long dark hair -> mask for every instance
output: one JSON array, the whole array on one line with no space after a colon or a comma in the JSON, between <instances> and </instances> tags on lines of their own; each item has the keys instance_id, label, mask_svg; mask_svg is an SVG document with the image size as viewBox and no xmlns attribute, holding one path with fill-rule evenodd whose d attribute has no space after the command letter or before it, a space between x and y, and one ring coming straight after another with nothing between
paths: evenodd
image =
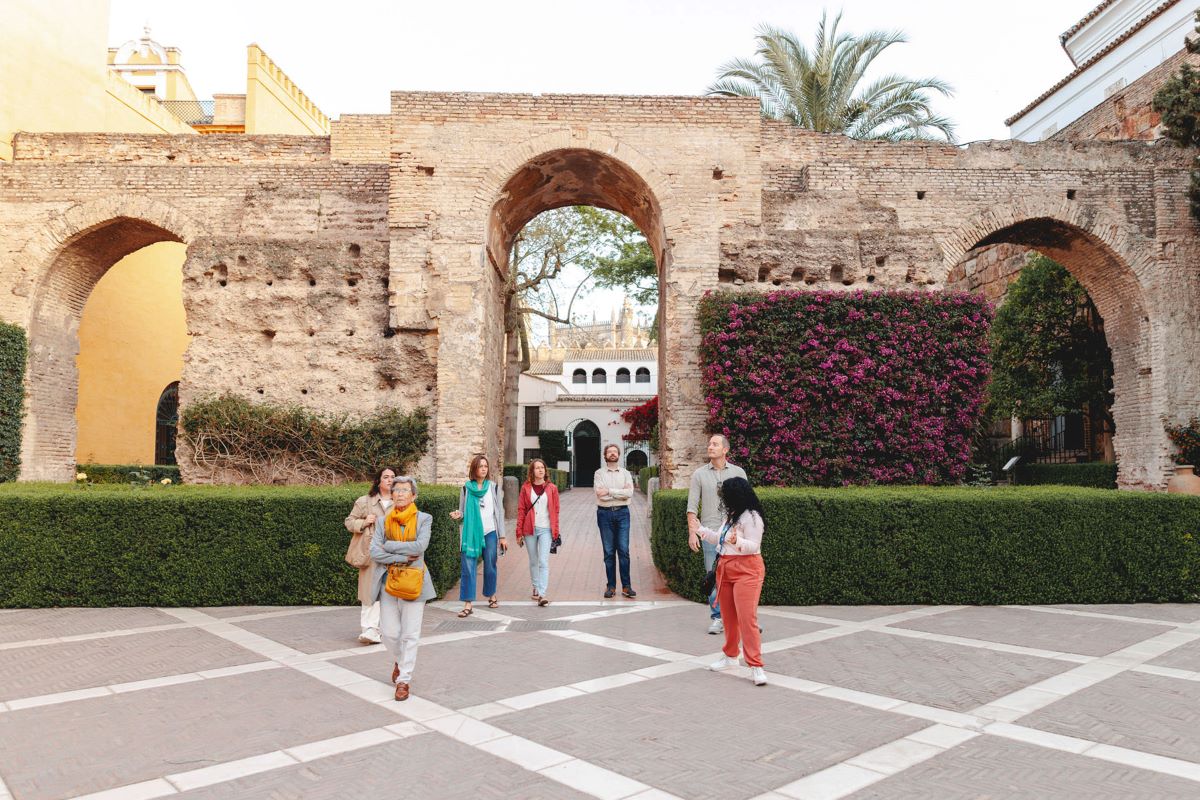
<instances>
[{"instance_id":1,"label":"long dark hair","mask_svg":"<svg viewBox=\"0 0 1200 800\"><path fill-rule=\"evenodd\" d=\"M386 471L392 471L395 477L396 471L390 467L384 466L379 469L376 474L368 495L370 497L374 497L380 494L381 488L380 486L383 473Z\"/></svg>"},{"instance_id":2,"label":"long dark hair","mask_svg":"<svg viewBox=\"0 0 1200 800\"><path fill-rule=\"evenodd\" d=\"M765 523L765 516L760 502L751 485L744 477L731 477L722 482L720 489L722 502L726 510L727 516L727 524L734 525L745 511L755 511Z\"/></svg>"}]
</instances>

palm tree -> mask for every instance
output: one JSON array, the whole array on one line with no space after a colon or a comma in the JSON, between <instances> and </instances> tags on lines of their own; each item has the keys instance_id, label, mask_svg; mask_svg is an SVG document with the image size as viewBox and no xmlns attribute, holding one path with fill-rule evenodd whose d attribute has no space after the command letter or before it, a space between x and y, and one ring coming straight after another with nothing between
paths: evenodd
<instances>
[{"instance_id":1,"label":"palm tree","mask_svg":"<svg viewBox=\"0 0 1200 800\"><path fill-rule=\"evenodd\" d=\"M756 59L732 59L720 68L718 80L707 90L710 95L759 97L764 117L790 121L797 126L821 132L842 133L854 139L954 141L954 124L947 118L935 114L930 106L930 91L949 97L953 92L947 83L937 78L913 79L893 74L884 75L861 89L859 85L872 61L888 47L908 40L902 31L873 31L861 36L838 32L840 13L830 23L823 12L812 52L805 48L792 33L769 25L760 25L756 32Z\"/></svg>"}]
</instances>

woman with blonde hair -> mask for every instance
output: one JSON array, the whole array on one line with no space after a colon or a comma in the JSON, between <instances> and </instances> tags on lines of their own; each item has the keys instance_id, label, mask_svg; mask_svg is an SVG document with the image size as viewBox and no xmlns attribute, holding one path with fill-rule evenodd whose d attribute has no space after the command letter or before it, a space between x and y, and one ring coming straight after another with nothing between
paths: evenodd
<instances>
[{"instance_id":1,"label":"woman with blonde hair","mask_svg":"<svg viewBox=\"0 0 1200 800\"><path fill-rule=\"evenodd\" d=\"M533 588L532 598L540 606L547 606L550 601L545 597L549 574L549 556L552 542L559 542L559 495L556 485L548 479L548 469L542 458L535 458L530 461L527 471L527 480L521 488L519 497L516 534L518 546L525 548L528 554L531 580Z\"/></svg>"},{"instance_id":2,"label":"woman with blonde hair","mask_svg":"<svg viewBox=\"0 0 1200 800\"><path fill-rule=\"evenodd\" d=\"M372 580L374 571L370 553L370 543L377 521L385 516L392 507L391 489L395 475L393 468L385 467L377 471L376 476L367 494L358 498L344 522L345 527L352 535L345 557L346 562L359 569L357 598L361 604L359 641L365 644L376 644L380 642L380 605L372 597L374 587Z\"/></svg>"},{"instance_id":3,"label":"woman with blonde hair","mask_svg":"<svg viewBox=\"0 0 1200 800\"><path fill-rule=\"evenodd\" d=\"M507 542L505 536L504 515L501 492L498 484L489 479L490 465L485 455L477 454L470 461L467 480L461 490L458 510L449 513L451 518L461 522L460 537L461 557L460 598L465 604L457 616L464 618L471 615L476 593L477 563L482 558L484 570L483 594L488 598L488 608L497 608L499 604L496 595L497 571L497 552L507 552Z\"/></svg>"},{"instance_id":4,"label":"woman with blonde hair","mask_svg":"<svg viewBox=\"0 0 1200 800\"><path fill-rule=\"evenodd\" d=\"M398 476L392 484L392 507L385 516L378 519L371 541L371 557L378 567L373 585L372 599L380 602L382 641L395 660L391 680L395 684L394 697L397 701L407 700L410 693L410 684L415 666L425 603L436 597L431 577L424 561L424 554L429 545L432 531L432 516L417 509L415 502L418 491L416 481L409 476Z\"/></svg>"}]
</instances>

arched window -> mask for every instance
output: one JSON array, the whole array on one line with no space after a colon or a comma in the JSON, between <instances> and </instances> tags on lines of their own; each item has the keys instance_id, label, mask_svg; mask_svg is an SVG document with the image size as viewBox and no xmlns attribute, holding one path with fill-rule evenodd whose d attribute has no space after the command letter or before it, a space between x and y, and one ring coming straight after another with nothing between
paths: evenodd
<instances>
[{"instance_id":1,"label":"arched window","mask_svg":"<svg viewBox=\"0 0 1200 800\"><path fill-rule=\"evenodd\" d=\"M636 383L650 383L650 373L649 368L641 367L636 370L636 378L635 376Z\"/></svg>"},{"instance_id":2,"label":"arched window","mask_svg":"<svg viewBox=\"0 0 1200 800\"><path fill-rule=\"evenodd\" d=\"M607 382L607 374L605 370L601 368L596 368L592 374L592 384L603 384Z\"/></svg>"},{"instance_id":3,"label":"arched window","mask_svg":"<svg viewBox=\"0 0 1200 800\"><path fill-rule=\"evenodd\" d=\"M168 385L161 394L157 404L156 415L155 464L164 465L176 465L175 450L178 419L178 389L179 385L177 381Z\"/></svg>"},{"instance_id":4,"label":"arched window","mask_svg":"<svg viewBox=\"0 0 1200 800\"><path fill-rule=\"evenodd\" d=\"M572 384L586 384L587 380L587 372L583 369L577 369L573 371L572 380Z\"/></svg>"},{"instance_id":5,"label":"arched window","mask_svg":"<svg viewBox=\"0 0 1200 800\"><path fill-rule=\"evenodd\" d=\"M626 384L630 383L630 371L626 368L622 367L617 370L615 378L615 382L619 384L623 383Z\"/></svg>"}]
</instances>

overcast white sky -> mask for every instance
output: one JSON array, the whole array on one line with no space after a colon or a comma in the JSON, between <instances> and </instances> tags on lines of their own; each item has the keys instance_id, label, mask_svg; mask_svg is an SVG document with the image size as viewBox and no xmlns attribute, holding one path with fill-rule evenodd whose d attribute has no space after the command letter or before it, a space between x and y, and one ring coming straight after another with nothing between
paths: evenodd
<instances>
[{"instance_id":1,"label":"overcast white sky","mask_svg":"<svg viewBox=\"0 0 1200 800\"><path fill-rule=\"evenodd\" d=\"M245 46L256 41L328 115L387 112L391 89L613 94L702 94L724 60L752 55L754 27L763 22L793 30L809 44L823 8L844 10L842 31L901 28L910 42L893 46L876 61L878 70L916 77L934 75L952 83L956 96L937 102L937 109L956 121L959 142L1009 137L1004 121L1072 69L1057 37L1094 7L1097 0L926 0L904 3L893 0L848 0L841 4L807 0L602 0L420 0L324 0L320 3L273 0L111 0L110 46L140 36L144 24L162 45L180 47L191 84L201 97L245 91ZM590 304L603 319L619 297L598 291Z\"/></svg>"}]
</instances>

